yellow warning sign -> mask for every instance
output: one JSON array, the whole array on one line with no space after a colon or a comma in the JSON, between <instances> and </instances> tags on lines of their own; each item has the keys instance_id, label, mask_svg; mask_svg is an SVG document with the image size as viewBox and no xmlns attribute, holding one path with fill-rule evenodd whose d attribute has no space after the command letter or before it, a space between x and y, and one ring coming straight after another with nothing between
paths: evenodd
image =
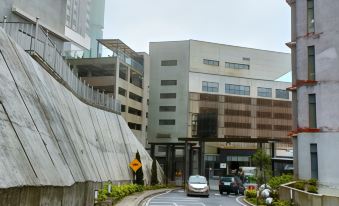
<instances>
[{"instance_id":1,"label":"yellow warning sign","mask_svg":"<svg viewBox=\"0 0 339 206\"><path fill-rule=\"evenodd\" d=\"M129 166L131 167L134 172L135 172L139 169L141 169L139 168L143 165L136 159L134 159L130 164Z\"/></svg>"}]
</instances>

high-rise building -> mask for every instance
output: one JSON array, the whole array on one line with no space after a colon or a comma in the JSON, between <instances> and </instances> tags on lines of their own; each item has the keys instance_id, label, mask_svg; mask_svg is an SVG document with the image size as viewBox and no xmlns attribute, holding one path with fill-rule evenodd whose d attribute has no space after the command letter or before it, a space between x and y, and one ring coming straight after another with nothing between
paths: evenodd
<instances>
[{"instance_id":1,"label":"high-rise building","mask_svg":"<svg viewBox=\"0 0 339 206\"><path fill-rule=\"evenodd\" d=\"M286 150L292 148L288 133L292 128L291 94L286 89L290 83L273 81L290 71L290 54L213 43L193 40L150 43L150 55L151 59L150 76L149 124L148 133L149 141L153 143L176 143L180 137L225 138L252 138L256 139L265 138L279 139L283 143L276 143L276 156L286 156ZM257 150L257 143L224 143L227 141L218 143L206 143L205 152L205 160L206 170L212 175L220 175L225 173L217 164L225 161L229 166L229 171L240 166L251 166L250 156ZM160 163L165 164L165 159L160 160L166 148L160 144L155 150L155 155L159 157ZM179 166L180 159L176 159ZM265 148L270 146L266 143Z\"/></svg>"},{"instance_id":2,"label":"high-rise building","mask_svg":"<svg viewBox=\"0 0 339 206\"><path fill-rule=\"evenodd\" d=\"M13 0L4 0L0 2L0 15L2 19L5 15L8 22L23 22L36 23L36 19L38 16L40 26L49 31L50 36L57 45L59 51L82 50L91 50L91 53L96 53L97 48L96 39L102 39L102 32L104 21L104 10L105 0L46 0L42 1L38 0L25 1Z\"/></svg>"},{"instance_id":3,"label":"high-rise building","mask_svg":"<svg viewBox=\"0 0 339 206\"><path fill-rule=\"evenodd\" d=\"M320 186L329 187L331 192L339 189L339 168L334 165L337 157L339 144L339 132L338 128L339 110L336 103L339 98L338 92L339 86L338 54L339 46L338 30L339 22L338 15L339 1L333 0L317 1L319 0L307 0L303 1L287 0L291 7L292 15L292 41L286 44L292 49L292 76L293 80L291 90L293 90L294 134L293 132L294 156L294 167L296 177L300 179L307 179L314 178L318 179ZM321 194L324 190L319 191Z\"/></svg>"}]
</instances>

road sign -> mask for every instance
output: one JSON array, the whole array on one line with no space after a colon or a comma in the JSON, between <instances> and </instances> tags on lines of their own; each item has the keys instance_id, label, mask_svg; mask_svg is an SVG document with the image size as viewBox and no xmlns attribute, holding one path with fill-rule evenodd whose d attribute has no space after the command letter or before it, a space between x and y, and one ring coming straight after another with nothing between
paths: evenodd
<instances>
[{"instance_id":1,"label":"road sign","mask_svg":"<svg viewBox=\"0 0 339 206\"><path fill-rule=\"evenodd\" d=\"M138 169L141 169L139 168L143 165L136 159L134 159L129 165L135 173Z\"/></svg>"},{"instance_id":2,"label":"road sign","mask_svg":"<svg viewBox=\"0 0 339 206\"><path fill-rule=\"evenodd\" d=\"M227 164L225 163L220 163L220 168L226 168L227 166Z\"/></svg>"}]
</instances>

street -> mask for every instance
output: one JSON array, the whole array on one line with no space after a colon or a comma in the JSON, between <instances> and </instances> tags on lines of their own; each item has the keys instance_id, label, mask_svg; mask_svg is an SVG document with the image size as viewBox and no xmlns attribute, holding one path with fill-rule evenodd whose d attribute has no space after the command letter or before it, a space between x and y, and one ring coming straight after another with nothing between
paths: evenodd
<instances>
[{"instance_id":1,"label":"street","mask_svg":"<svg viewBox=\"0 0 339 206\"><path fill-rule=\"evenodd\" d=\"M227 194L220 195L218 191L210 191L210 195L209 198L196 196L191 196L187 197L186 193L182 190L176 190L171 192L156 196L149 200L147 206L227 206L235 206L244 205L242 204L237 202L237 198L241 196L229 195L225 195Z\"/></svg>"}]
</instances>

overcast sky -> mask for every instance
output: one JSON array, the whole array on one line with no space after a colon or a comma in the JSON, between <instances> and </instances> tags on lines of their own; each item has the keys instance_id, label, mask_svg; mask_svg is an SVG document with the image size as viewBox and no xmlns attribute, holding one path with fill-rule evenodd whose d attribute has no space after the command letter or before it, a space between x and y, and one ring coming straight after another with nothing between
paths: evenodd
<instances>
[{"instance_id":1,"label":"overcast sky","mask_svg":"<svg viewBox=\"0 0 339 206\"><path fill-rule=\"evenodd\" d=\"M290 52L289 48L284 44L290 40L290 6L283 0L106 0L105 23L104 38L119 38L135 51L146 51L148 54L148 43L156 41L185 40L192 39L225 44L247 47L269 50L284 52Z\"/></svg>"},{"instance_id":2,"label":"overcast sky","mask_svg":"<svg viewBox=\"0 0 339 206\"><path fill-rule=\"evenodd\" d=\"M284 0L106 0L105 23L104 38L119 38L136 51L144 51L148 52L148 43L152 41L186 40L192 39L233 45L285 52L291 52L284 44L290 40L290 8Z\"/></svg>"}]
</instances>

